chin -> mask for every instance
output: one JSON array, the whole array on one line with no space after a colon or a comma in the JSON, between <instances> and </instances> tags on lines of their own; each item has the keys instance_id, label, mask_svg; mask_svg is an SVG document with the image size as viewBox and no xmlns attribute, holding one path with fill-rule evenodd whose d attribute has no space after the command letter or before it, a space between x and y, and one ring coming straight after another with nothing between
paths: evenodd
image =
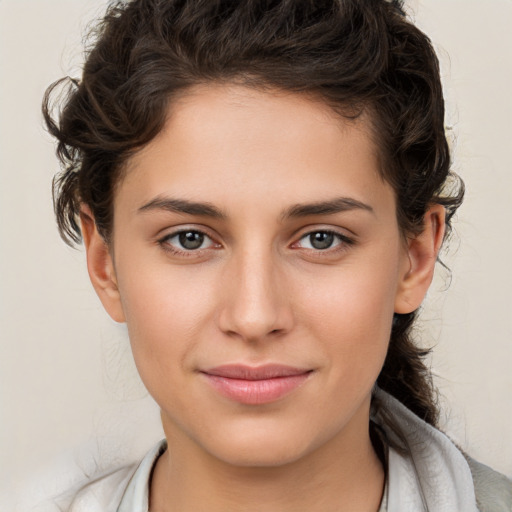
<instances>
[{"instance_id":1,"label":"chin","mask_svg":"<svg viewBox=\"0 0 512 512\"><path fill-rule=\"evenodd\" d=\"M308 451L295 446L277 446L267 443L264 445L241 446L232 444L224 451L216 450L216 454L217 458L227 464L238 467L253 468L262 468L281 467L296 462L302 458Z\"/></svg>"},{"instance_id":2,"label":"chin","mask_svg":"<svg viewBox=\"0 0 512 512\"><path fill-rule=\"evenodd\" d=\"M228 431L218 440L209 439L208 446L204 446L214 457L230 465L241 467L278 467L296 462L314 450L316 443L304 432L296 431L290 436L290 429L286 429L282 424L277 430L254 425Z\"/></svg>"}]
</instances>

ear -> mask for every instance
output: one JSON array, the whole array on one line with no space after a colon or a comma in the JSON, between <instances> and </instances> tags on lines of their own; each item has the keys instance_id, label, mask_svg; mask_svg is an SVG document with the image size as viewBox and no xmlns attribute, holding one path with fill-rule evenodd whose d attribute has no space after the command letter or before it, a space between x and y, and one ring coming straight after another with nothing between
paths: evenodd
<instances>
[{"instance_id":1,"label":"ear","mask_svg":"<svg viewBox=\"0 0 512 512\"><path fill-rule=\"evenodd\" d=\"M407 246L408 263L400 280L395 301L395 313L404 314L414 311L420 306L432 281L435 266L445 231L445 208L441 205L435 204L428 209L424 217L422 232L408 241Z\"/></svg>"},{"instance_id":2,"label":"ear","mask_svg":"<svg viewBox=\"0 0 512 512\"><path fill-rule=\"evenodd\" d=\"M115 322L125 322L124 312L122 308L121 299L117 284L114 265L111 253L107 244L103 238L98 232L93 215L90 209L87 205L82 205L80 213L81 227L82 235L86 251L88 272L93 286L105 309Z\"/></svg>"}]
</instances>

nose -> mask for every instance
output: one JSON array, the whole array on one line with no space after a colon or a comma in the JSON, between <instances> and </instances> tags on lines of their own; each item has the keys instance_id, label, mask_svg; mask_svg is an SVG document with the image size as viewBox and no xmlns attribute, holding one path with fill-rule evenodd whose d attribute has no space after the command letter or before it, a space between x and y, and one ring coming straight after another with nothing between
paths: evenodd
<instances>
[{"instance_id":1,"label":"nose","mask_svg":"<svg viewBox=\"0 0 512 512\"><path fill-rule=\"evenodd\" d=\"M294 322L288 287L286 285L286 278L280 266L269 250L265 255L260 251L247 251L239 256L234 256L229 265L229 269L224 275L221 292L223 297L219 320L219 328L227 334L251 342L277 337L291 331Z\"/></svg>"}]
</instances>

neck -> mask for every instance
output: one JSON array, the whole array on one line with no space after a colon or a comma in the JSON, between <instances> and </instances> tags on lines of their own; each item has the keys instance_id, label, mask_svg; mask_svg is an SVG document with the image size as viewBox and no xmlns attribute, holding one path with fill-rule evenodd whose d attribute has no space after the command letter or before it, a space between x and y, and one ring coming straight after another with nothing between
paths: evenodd
<instances>
[{"instance_id":1,"label":"neck","mask_svg":"<svg viewBox=\"0 0 512 512\"><path fill-rule=\"evenodd\" d=\"M243 510L247 512L287 511L306 510L313 512L327 511L378 512L384 485L384 469L372 445L367 427L363 436L359 432L355 437L351 432L317 449L295 461L275 467L242 467L232 465L184 445L182 441L173 443L168 435L169 449L158 460L152 479L150 497L150 510L160 512L196 512L203 509L212 512L224 512L228 510Z\"/></svg>"}]
</instances>

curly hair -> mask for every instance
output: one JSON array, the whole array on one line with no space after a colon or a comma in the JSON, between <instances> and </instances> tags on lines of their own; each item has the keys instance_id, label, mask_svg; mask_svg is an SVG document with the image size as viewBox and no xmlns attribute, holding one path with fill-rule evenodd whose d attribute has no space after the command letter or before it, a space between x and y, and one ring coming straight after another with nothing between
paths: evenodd
<instances>
[{"instance_id":1,"label":"curly hair","mask_svg":"<svg viewBox=\"0 0 512 512\"><path fill-rule=\"evenodd\" d=\"M81 202L90 206L98 230L108 244L111 236L114 194L127 159L156 136L163 127L169 105L178 95L196 84L235 83L262 89L271 88L318 97L342 117L353 118L367 112L379 153L381 177L393 186L396 195L398 224L404 237L420 233L427 208L435 202L446 208L446 233L450 232L452 216L463 199L464 185L450 170L450 154L444 128L444 103L437 59L429 38L407 20L401 1L395 0L172 0L136 0L112 4L96 29L80 80L62 79L48 88L42 107L49 132L57 138L62 171L54 178L54 206L61 236L70 244L80 242L81 234L78 218ZM427 422L436 425L438 414L432 378L423 358L429 352L415 345L411 334L416 312L395 316L388 353L377 383ZM53 93L64 84L67 93L60 111L53 117Z\"/></svg>"}]
</instances>

